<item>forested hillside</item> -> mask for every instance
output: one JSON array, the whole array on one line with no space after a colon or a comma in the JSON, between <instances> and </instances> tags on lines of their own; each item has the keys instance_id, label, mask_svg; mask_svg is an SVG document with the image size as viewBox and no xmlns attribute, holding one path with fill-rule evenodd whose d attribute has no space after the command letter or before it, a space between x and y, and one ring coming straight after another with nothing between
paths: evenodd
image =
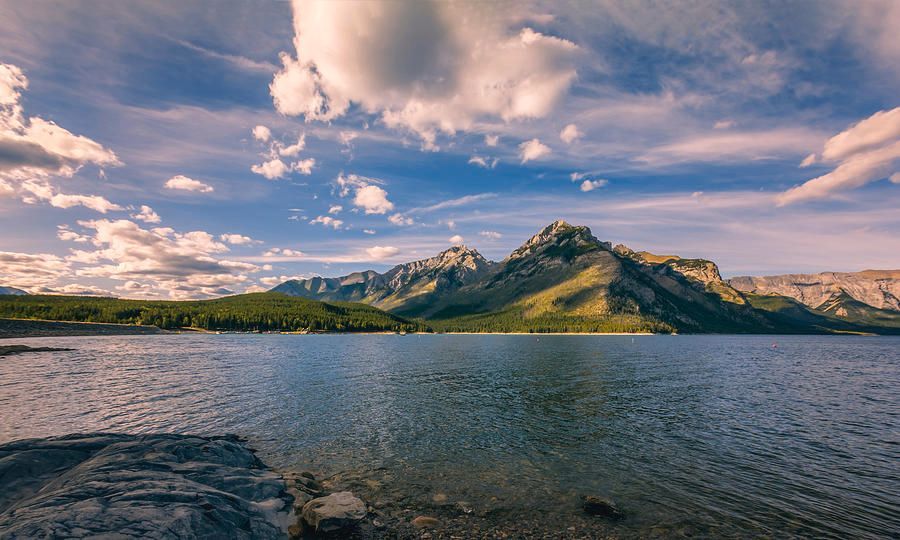
<instances>
[{"instance_id":1,"label":"forested hillside","mask_svg":"<svg viewBox=\"0 0 900 540\"><path fill-rule=\"evenodd\" d=\"M166 329L184 328L188 327L224 331L422 331L422 325L362 304L337 302L327 303L275 293L254 293L200 301L155 301L92 297L36 295L20 296L0 296L0 317L11 318L146 325L151 325Z\"/></svg>"}]
</instances>

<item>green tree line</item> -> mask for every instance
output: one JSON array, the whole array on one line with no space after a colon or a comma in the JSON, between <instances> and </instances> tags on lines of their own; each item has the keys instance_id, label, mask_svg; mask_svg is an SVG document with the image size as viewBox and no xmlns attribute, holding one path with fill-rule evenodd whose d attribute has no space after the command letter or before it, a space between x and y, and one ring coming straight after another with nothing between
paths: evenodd
<instances>
[{"instance_id":1,"label":"green tree line","mask_svg":"<svg viewBox=\"0 0 900 540\"><path fill-rule=\"evenodd\" d=\"M253 293L210 300L177 301L130 300L113 298L39 295L17 296L0 296L0 317L9 318L144 325L157 326L164 329L195 328L217 331L325 331L333 332L394 331L410 332L428 330L423 324L405 319L363 304L338 302L328 303L274 293Z\"/></svg>"}]
</instances>

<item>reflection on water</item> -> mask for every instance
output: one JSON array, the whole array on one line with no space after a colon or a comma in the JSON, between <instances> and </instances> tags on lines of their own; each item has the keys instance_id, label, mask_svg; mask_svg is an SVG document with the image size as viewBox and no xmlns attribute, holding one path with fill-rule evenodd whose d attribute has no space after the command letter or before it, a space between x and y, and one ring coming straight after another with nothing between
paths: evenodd
<instances>
[{"instance_id":1,"label":"reflection on water","mask_svg":"<svg viewBox=\"0 0 900 540\"><path fill-rule=\"evenodd\" d=\"M900 339L885 337L646 336L541 336L357 335L337 336L174 335L20 340L78 349L71 352L37 353L0 359L0 441L83 431L238 433L250 438L264 460L276 467L309 468L357 491L388 513L416 509L444 515L468 513L498 522L532 520L550 532L570 525L627 536L659 535L870 537L897 535L900 530L900 397ZM614 526L587 520L577 507L579 494L611 495L629 514Z\"/></svg>"}]
</instances>

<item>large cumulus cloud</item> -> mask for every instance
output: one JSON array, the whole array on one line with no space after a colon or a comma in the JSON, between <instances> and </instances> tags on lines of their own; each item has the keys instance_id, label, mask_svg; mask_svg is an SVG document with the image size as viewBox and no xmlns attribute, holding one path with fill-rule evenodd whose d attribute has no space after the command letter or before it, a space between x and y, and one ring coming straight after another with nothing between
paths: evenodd
<instances>
[{"instance_id":1,"label":"large cumulus cloud","mask_svg":"<svg viewBox=\"0 0 900 540\"><path fill-rule=\"evenodd\" d=\"M488 3L413 2L336 2L317 0L295 0L293 5L296 55L282 54L283 68L276 74L270 87L276 108L285 115L303 116L307 120L329 121L346 114L354 103L369 113L379 114L389 127L409 129L421 137L426 148L434 148L438 131L448 134L470 129L480 118L522 119L542 117L550 112L575 79L574 59L579 48L572 42L543 34L506 18L499 5Z\"/></svg>"}]
</instances>

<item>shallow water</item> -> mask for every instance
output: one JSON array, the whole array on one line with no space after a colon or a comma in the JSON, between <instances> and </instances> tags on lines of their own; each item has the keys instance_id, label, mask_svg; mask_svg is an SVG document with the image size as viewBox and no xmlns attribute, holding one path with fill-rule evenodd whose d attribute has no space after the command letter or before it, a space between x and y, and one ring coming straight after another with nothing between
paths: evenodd
<instances>
[{"instance_id":1,"label":"shallow water","mask_svg":"<svg viewBox=\"0 0 900 540\"><path fill-rule=\"evenodd\" d=\"M249 437L265 462L277 467L310 468L340 487L350 487L388 513L423 512L449 517L471 513L473 518L500 523L528 523L551 535L575 525L578 534L744 537L761 535L848 538L898 537L900 525L900 338L839 336L726 336L276 335L167 335L25 339L15 343L73 347L76 351L26 354L0 359L0 441L84 431L236 433ZM614 525L584 517L577 504L580 494L610 495L629 514Z\"/></svg>"}]
</instances>

